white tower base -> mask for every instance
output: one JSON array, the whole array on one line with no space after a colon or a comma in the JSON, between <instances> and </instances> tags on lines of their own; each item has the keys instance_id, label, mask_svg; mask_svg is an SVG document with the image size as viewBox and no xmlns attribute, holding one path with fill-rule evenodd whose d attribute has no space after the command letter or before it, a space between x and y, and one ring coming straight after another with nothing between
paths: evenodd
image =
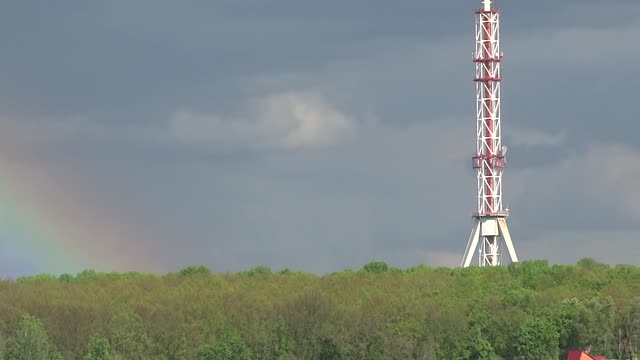
<instances>
[{"instance_id":1,"label":"white tower base","mask_svg":"<svg viewBox=\"0 0 640 360\"><path fill-rule=\"evenodd\" d=\"M478 266L498 266L502 264L502 255L500 251L502 244L506 245L511 262L518 262L518 260L507 225L506 219L506 215L500 215L496 216L475 216L475 224L471 233L461 265L463 267L470 267L477 250L478 254Z\"/></svg>"}]
</instances>

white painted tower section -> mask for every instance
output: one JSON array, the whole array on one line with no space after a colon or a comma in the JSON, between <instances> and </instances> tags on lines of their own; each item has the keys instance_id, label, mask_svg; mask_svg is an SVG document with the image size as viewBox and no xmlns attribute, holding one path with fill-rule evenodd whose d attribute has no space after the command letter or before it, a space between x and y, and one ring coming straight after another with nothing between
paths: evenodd
<instances>
[{"instance_id":1,"label":"white painted tower section","mask_svg":"<svg viewBox=\"0 0 640 360\"><path fill-rule=\"evenodd\" d=\"M476 28L474 60L476 67L476 96L477 134L476 153L473 157L473 166L477 173L477 212L473 215L475 223L468 242L461 266L467 267L473 264L477 254L477 266L497 266L503 264L503 244L512 262L518 261L507 225L508 210L503 209L502 190L502 180L503 170L506 166L506 146L503 146L501 138L501 111L500 90L502 53L500 47L500 14L498 9L492 6L491 0L483 0L483 8L476 10Z\"/></svg>"},{"instance_id":2,"label":"white painted tower section","mask_svg":"<svg viewBox=\"0 0 640 360\"><path fill-rule=\"evenodd\" d=\"M490 11L491 7L491 0L483 0L483 10L486 11Z\"/></svg>"}]
</instances>

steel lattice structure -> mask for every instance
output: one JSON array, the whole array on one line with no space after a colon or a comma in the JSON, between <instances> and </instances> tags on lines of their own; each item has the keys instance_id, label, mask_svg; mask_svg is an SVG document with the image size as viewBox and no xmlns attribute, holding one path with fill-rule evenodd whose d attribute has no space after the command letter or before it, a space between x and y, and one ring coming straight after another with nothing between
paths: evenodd
<instances>
[{"instance_id":1,"label":"steel lattice structure","mask_svg":"<svg viewBox=\"0 0 640 360\"><path fill-rule=\"evenodd\" d=\"M474 215L475 223L461 265L466 268L471 265L477 249L478 251L478 266L496 266L502 264L501 243L506 246L512 262L518 262L506 222L508 211L503 209L502 186L503 170L506 166L506 147L502 144L501 121L501 62L503 56L500 47L500 13L498 8L492 6L491 0L483 0L483 6L476 11L476 21L474 62L476 67L475 81L476 85L476 99L477 135L476 153L473 157L473 167L477 173L477 211Z\"/></svg>"}]
</instances>

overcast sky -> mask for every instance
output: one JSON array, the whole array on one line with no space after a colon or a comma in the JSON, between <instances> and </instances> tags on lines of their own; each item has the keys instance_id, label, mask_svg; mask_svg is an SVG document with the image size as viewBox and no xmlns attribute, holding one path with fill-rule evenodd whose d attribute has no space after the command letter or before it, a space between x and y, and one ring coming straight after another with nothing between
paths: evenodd
<instances>
[{"instance_id":1,"label":"overcast sky","mask_svg":"<svg viewBox=\"0 0 640 360\"><path fill-rule=\"evenodd\" d=\"M420 264L458 266L472 225L476 183L470 157L475 145L473 37L474 10L481 1L381 0L272 0L159 1L119 0L105 2L24 0L4 3L0 9L0 160L10 164L24 191L35 195L31 207L48 209L38 215L91 230L97 222L114 230L114 243L129 260L121 263L103 254L104 270L174 271L188 264L204 264L216 271L236 271L260 265L321 273L360 267L370 260L383 260L399 268ZM501 1L503 52L503 134L510 153L504 179L504 199L511 212L508 224L520 259L547 259L554 263L571 263L588 256L604 262L640 264L640 150L638 112L640 2L633 0L543 0L535 2ZM42 264L47 249L34 247L25 252L10 235L3 238L1 273L80 271L82 265ZM70 239L88 259L96 258L92 240ZM55 197L38 196L54 188ZM44 202L65 202L60 209Z\"/></svg>"}]
</instances>

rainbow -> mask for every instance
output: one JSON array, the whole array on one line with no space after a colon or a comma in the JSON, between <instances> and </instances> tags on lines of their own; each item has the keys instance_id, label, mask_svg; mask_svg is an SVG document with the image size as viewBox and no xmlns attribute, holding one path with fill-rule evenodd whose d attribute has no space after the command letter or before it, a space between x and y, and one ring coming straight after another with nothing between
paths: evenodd
<instances>
[{"instance_id":1,"label":"rainbow","mask_svg":"<svg viewBox=\"0 0 640 360\"><path fill-rule=\"evenodd\" d=\"M59 274L67 272L76 273L85 269L94 269L100 271L150 271L158 268L150 259L144 255L144 250L152 245L147 236L133 226L117 220L113 213L103 209L105 196L86 190L87 184L67 170L56 168L28 154L20 154L20 160L0 158L0 276L12 276L39 273Z\"/></svg>"}]
</instances>

